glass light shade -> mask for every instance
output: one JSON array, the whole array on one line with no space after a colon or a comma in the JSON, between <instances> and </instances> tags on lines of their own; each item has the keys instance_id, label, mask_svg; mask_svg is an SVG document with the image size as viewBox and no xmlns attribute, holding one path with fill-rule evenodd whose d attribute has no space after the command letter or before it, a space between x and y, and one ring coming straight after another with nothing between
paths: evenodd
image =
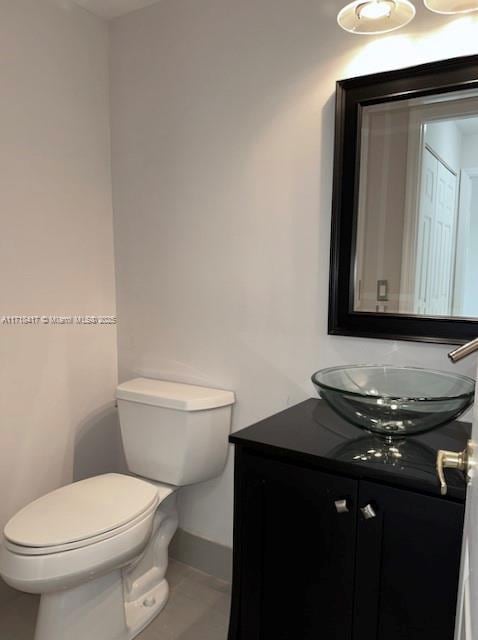
<instances>
[{"instance_id":1,"label":"glass light shade","mask_svg":"<svg viewBox=\"0 0 478 640\"><path fill-rule=\"evenodd\" d=\"M424 0L425 6L430 10L436 13L445 14L454 14L467 13L475 11L478 11L478 0Z\"/></svg>"},{"instance_id":2,"label":"glass light shade","mask_svg":"<svg viewBox=\"0 0 478 640\"><path fill-rule=\"evenodd\" d=\"M357 0L345 6L339 13L337 19L339 25L346 31L356 34L378 34L393 31L407 25L415 16L416 10L413 4L408 0Z\"/></svg>"},{"instance_id":3,"label":"glass light shade","mask_svg":"<svg viewBox=\"0 0 478 640\"><path fill-rule=\"evenodd\" d=\"M394 1L388 0L382 0L378 1L372 1L364 2L356 8L357 15L361 19L368 19L375 20L383 18L389 18L395 6Z\"/></svg>"}]
</instances>

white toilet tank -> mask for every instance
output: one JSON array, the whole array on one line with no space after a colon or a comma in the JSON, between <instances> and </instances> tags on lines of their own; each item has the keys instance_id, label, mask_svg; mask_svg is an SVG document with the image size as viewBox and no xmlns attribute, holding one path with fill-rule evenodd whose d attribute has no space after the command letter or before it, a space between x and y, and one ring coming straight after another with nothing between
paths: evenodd
<instances>
[{"instance_id":1,"label":"white toilet tank","mask_svg":"<svg viewBox=\"0 0 478 640\"><path fill-rule=\"evenodd\" d=\"M222 472L226 462L231 421L231 412L235 399L234 392L147 378L137 378L117 386L117 396L121 430L126 459L130 471L140 476L175 486L194 484L213 478Z\"/></svg>"}]
</instances>

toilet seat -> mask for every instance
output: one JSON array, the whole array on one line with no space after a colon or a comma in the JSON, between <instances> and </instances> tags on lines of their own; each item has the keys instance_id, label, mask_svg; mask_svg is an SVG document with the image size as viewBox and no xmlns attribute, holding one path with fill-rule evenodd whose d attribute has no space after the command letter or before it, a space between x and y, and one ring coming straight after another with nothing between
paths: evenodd
<instances>
[{"instance_id":1,"label":"toilet seat","mask_svg":"<svg viewBox=\"0 0 478 640\"><path fill-rule=\"evenodd\" d=\"M159 503L172 492L171 488L164 486L157 486L140 479L118 474L106 474L71 484L50 493L27 506L9 521L4 530L5 546L14 553L22 555L44 555L68 551L89 546L118 535L132 528L155 511Z\"/></svg>"},{"instance_id":2,"label":"toilet seat","mask_svg":"<svg viewBox=\"0 0 478 640\"><path fill-rule=\"evenodd\" d=\"M154 521L169 498L175 491L174 487L157 483L151 484L146 481L138 480L153 490L155 498L152 504L132 520L120 526L92 537L60 545L40 547L28 547L6 539L0 547L0 565L2 569L2 577L13 587L26 592L44 594L75 586L113 569L124 567L143 551L147 542L150 538ZM117 494L111 498L121 499ZM68 494L68 487L64 487L65 493ZM127 476L123 476L128 479L136 480ZM94 485L95 478L90 479Z\"/></svg>"},{"instance_id":3,"label":"toilet seat","mask_svg":"<svg viewBox=\"0 0 478 640\"><path fill-rule=\"evenodd\" d=\"M155 504L136 518L122 526L115 529L93 537L61 545L41 547L30 547L16 544L5 538L4 545L9 551L16 554L30 556L42 556L71 551L75 549L81 549L95 544L99 542L111 539L135 527L135 525L151 515L156 511L158 504Z\"/></svg>"},{"instance_id":4,"label":"toilet seat","mask_svg":"<svg viewBox=\"0 0 478 640\"><path fill-rule=\"evenodd\" d=\"M151 535L154 513L141 519L133 526L118 534L90 545L63 551L58 553L34 554L17 553L5 544L0 547L0 557L3 578L13 587L31 593L45 593L58 590L59 586L68 588L88 580L96 576L127 564L143 550Z\"/></svg>"}]
</instances>

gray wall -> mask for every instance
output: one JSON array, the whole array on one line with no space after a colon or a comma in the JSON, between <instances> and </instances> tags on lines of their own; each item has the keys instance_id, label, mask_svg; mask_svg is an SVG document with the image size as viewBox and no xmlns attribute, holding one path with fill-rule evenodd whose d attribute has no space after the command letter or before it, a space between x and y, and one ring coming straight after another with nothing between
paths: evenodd
<instances>
[{"instance_id":1,"label":"gray wall","mask_svg":"<svg viewBox=\"0 0 478 640\"><path fill-rule=\"evenodd\" d=\"M308 378L314 370L327 365L357 362L390 362L447 369L446 347L326 336L335 82L339 78L478 51L478 23L476 17L454 20L429 13L417 2L418 19L397 35L373 38L353 36L338 29L335 20L343 1L285 0L165 0L114 22L111 35L113 174L119 327L120 379L138 375L163 377L233 389L238 393L233 426L236 430L314 394ZM232 515L232 458L222 478L181 492L181 527L191 532L220 543L231 545ZM472 374L475 364L469 360L456 369Z\"/></svg>"},{"instance_id":2,"label":"gray wall","mask_svg":"<svg viewBox=\"0 0 478 640\"><path fill-rule=\"evenodd\" d=\"M369 116L367 138L363 143L367 150L366 154L362 151L361 165L364 177L361 188L363 192L360 199L357 241L358 255L356 279L360 281L360 301L356 301L355 310L376 312L377 303L383 311L384 305L389 313L399 312L400 281L401 277L407 177L407 166L409 119L409 108L388 110L386 108L380 111L372 110ZM388 301L384 303L377 301L377 280L388 280Z\"/></svg>"},{"instance_id":3,"label":"gray wall","mask_svg":"<svg viewBox=\"0 0 478 640\"><path fill-rule=\"evenodd\" d=\"M115 314L110 161L107 24L62 0L17 0L0 3L0 122L1 134L0 157L1 180L0 201L0 315L54 315ZM31 500L73 479L116 467L119 454L113 396L116 378L116 327L0 325L0 530L11 515Z\"/></svg>"}]
</instances>

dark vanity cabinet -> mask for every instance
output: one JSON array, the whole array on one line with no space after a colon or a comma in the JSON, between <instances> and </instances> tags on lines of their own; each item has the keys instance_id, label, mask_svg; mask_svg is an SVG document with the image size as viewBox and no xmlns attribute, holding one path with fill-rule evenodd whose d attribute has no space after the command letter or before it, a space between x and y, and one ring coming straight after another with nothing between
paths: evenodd
<instances>
[{"instance_id":1,"label":"dark vanity cabinet","mask_svg":"<svg viewBox=\"0 0 478 640\"><path fill-rule=\"evenodd\" d=\"M238 451L239 499L237 516L243 518L238 543L242 551L241 582L239 610L239 633L232 638L253 640L302 638L306 640L321 638L351 638L356 529L356 483L352 480ZM351 510L339 517L334 506L334 501L347 498Z\"/></svg>"},{"instance_id":2,"label":"dark vanity cabinet","mask_svg":"<svg viewBox=\"0 0 478 640\"><path fill-rule=\"evenodd\" d=\"M231 436L235 446L235 523L233 596L229 640L453 640L465 498L464 480L454 471L449 477L449 495L441 498L432 463L437 448L458 447L467 441L467 425L457 423L410 441L393 445L369 437L337 418L321 401L310 400Z\"/></svg>"}]
</instances>

